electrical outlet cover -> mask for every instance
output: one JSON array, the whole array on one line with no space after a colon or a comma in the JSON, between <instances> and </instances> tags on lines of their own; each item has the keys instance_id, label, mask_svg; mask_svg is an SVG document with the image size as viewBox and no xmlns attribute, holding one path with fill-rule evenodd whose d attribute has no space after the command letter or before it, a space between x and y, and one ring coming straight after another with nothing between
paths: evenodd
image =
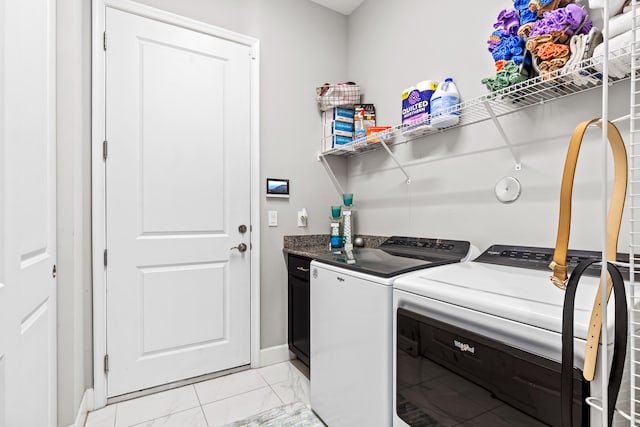
<instances>
[{"instance_id":1,"label":"electrical outlet cover","mask_svg":"<svg viewBox=\"0 0 640 427\"><path fill-rule=\"evenodd\" d=\"M304 211L298 211L297 216L297 226L300 227L306 227L306 216Z\"/></svg>"}]
</instances>

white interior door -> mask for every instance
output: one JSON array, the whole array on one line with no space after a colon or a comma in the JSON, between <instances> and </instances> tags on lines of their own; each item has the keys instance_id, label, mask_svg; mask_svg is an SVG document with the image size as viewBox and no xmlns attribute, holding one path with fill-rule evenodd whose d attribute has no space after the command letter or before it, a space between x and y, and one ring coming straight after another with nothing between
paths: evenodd
<instances>
[{"instance_id":1,"label":"white interior door","mask_svg":"<svg viewBox=\"0 0 640 427\"><path fill-rule=\"evenodd\" d=\"M106 138L109 142L106 168L107 274L107 350L109 357L107 395L113 396L250 363L250 264L249 247L245 253L233 248L242 243L250 247L250 48L242 45L107 7L106 94Z\"/></svg>"},{"instance_id":2,"label":"white interior door","mask_svg":"<svg viewBox=\"0 0 640 427\"><path fill-rule=\"evenodd\" d=\"M15 1L0 0L0 365L0 426L56 426L56 282L53 272L56 257L55 222L55 156L55 18L55 0Z\"/></svg>"}]
</instances>

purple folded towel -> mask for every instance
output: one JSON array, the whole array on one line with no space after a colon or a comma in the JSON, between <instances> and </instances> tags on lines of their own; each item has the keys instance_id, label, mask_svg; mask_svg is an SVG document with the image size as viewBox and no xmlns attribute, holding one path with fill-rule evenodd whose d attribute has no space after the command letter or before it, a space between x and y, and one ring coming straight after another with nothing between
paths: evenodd
<instances>
[{"instance_id":1,"label":"purple folded towel","mask_svg":"<svg viewBox=\"0 0 640 427\"><path fill-rule=\"evenodd\" d=\"M545 13L542 19L534 23L530 35L532 37L547 34L551 34L554 32L563 32L568 35L579 34L586 34L592 29L592 21L587 17L587 12L582 6L575 4L570 4L563 8L557 9L553 11Z\"/></svg>"}]
</instances>

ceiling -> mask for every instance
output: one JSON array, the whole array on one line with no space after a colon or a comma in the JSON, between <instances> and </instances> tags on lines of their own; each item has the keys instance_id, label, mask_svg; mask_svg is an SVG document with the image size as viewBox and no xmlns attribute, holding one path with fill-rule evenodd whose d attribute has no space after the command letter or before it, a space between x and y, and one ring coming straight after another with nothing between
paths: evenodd
<instances>
[{"instance_id":1,"label":"ceiling","mask_svg":"<svg viewBox=\"0 0 640 427\"><path fill-rule=\"evenodd\" d=\"M311 0L311 1L333 10L341 13L347 15L351 14L356 8L362 4L364 0Z\"/></svg>"}]
</instances>

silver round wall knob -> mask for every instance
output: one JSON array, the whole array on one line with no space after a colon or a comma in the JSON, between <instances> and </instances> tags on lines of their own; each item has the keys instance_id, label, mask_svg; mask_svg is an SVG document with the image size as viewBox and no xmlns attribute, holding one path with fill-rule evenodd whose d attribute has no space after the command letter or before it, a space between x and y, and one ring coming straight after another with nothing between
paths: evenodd
<instances>
[{"instance_id":1,"label":"silver round wall knob","mask_svg":"<svg viewBox=\"0 0 640 427\"><path fill-rule=\"evenodd\" d=\"M510 176L502 178L496 185L495 188L495 195L498 200L503 203L513 203L519 198L521 190L521 186L519 181L513 177Z\"/></svg>"}]
</instances>

